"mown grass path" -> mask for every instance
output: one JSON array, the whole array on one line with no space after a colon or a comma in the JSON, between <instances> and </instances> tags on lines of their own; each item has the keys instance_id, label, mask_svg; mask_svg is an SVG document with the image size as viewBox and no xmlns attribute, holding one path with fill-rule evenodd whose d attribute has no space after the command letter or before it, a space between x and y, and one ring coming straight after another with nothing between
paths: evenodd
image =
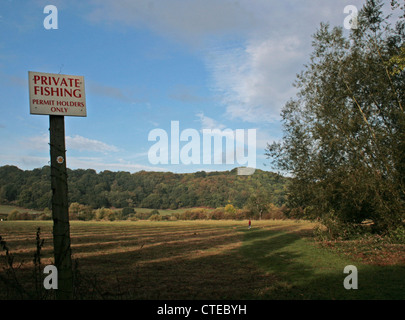
<instances>
[{"instance_id":1,"label":"mown grass path","mask_svg":"<svg viewBox=\"0 0 405 320\"><path fill-rule=\"evenodd\" d=\"M262 299L320 299L324 300L337 299L405 299L405 265L385 266L366 265L357 260L320 247L311 239L305 237L305 228L301 226L274 224L267 225L263 223L257 227L244 232L244 238L241 250L243 256L254 262L262 270L276 279L270 286L264 288L256 297ZM343 274L344 266L353 265L358 268L358 290L346 290L343 285L343 281L348 274Z\"/></svg>"}]
</instances>

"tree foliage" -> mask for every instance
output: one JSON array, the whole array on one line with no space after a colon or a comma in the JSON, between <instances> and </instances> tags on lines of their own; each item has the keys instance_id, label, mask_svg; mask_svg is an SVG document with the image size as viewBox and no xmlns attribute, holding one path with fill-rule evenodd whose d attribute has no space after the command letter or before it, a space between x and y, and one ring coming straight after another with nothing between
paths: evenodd
<instances>
[{"instance_id":1,"label":"tree foliage","mask_svg":"<svg viewBox=\"0 0 405 320\"><path fill-rule=\"evenodd\" d=\"M296 86L299 90L297 97L289 101L282 110L284 133L283 142L268 145L267 154L275 166L291 173L293 180L289 192L288 206L303 216L326 220L331 218L343 228L370 219L378 232L387 232L398 227L404 218L405 180L405 97L404 42L405 38L404 19L404 6L395 1L391 1L391 9L398 19L392 24L394 17L385 17L382 12L383 2L369 0L358 14L358 27L345 36L343 29L323 23L313 37L313 50L309 63L297 77Z\"/></svg>"},{"instance_id":2,"label":"tree foliage","mask_svg":"<svg viewBox=\"0 0 405 320\"><path fill-rule=\"evenodd\" d=\"M73 170L68 169L68 194L71 218L85 220L92 219L92 209L114 208L125 208L124 215L132 214L131 209L138 207L157 209L172 209L192 207L208 207L212 208L223 207L230 203L237 208L242 208L252 194L258 190L268 195L269 200L279 206L285 202L286 192L286 186L289 180L275 173L258 170L251 176L238 176L235 170L223 172L201 172L186 174L176 174L168 172L148 172L142 171L134 173L105 171L98 173L94 170L85 170L81 169ZM42 209L51 207L50 168L46 166L41 169L23 171L13 166L2 166L0 170L0 203L15 204L25 208ZM105 209L96 213L100 216L110 215Z\"/></svg>"}]
</instances>

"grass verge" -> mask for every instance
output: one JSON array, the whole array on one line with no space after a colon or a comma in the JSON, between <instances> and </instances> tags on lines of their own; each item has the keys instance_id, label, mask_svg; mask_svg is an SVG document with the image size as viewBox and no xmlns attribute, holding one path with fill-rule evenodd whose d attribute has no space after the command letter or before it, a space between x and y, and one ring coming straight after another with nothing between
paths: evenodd
<instances>
[{"instance_id":1,"label":"grass verge","mask_svg":"<svg viewBox=\"0 0 405 320\"><path fill-rule=\"evenodd\" d=\"M264 222L253 229L244 231L244 239L241 251L244 257L255 263L261 270L274 277L275 281L261 290L254 298L267 299L283 299L287 300L296 299L327 300L342 299L347 300L358 299L365 300L405 299L405 264L383 265L372 265L366 263L357 257L346 252L337 251L317 244L309 235L310 228L306 228L304 223L301 227L292 228L288 227L278 227ZM357 267L358 273L358 290L346 290L343 285L343 280L349 275L342 272L346 265L353 265Z\"/></svg>"}]
</instances>

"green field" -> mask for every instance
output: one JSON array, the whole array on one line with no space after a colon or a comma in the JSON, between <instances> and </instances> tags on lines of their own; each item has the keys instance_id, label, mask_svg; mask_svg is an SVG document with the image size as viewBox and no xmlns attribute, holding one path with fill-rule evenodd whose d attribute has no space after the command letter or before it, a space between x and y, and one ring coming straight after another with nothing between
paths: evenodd
<instances>
[{"instance_id":1,"label":"green field","mask_svg":"<svg viewBox=\"0 0 405 320\"><path fill-rule=\"evenodd\" d=\"M14 210L16 210L20 212L20 213L25 212L32 214L40 214L44 212L40 210L29 209L11 205L0 205L0 217L5 218L6 218L9 213ZM192 210L189 208L180 208L175 210L167 209L160 209L158 210L160 215L164 216L165 215L169 215L173 213L182 213L188 210ZM133 210L138 213L149 213L153 211L155 209L143 208L137 208L137 207ZM118 211L123 209L117 208L116 208L112 210L114 211Z\"/></svg>"},{"instance_id":2,"label":"green field","mask_svg":"<svg viewBox=\"0 0 405 320\"><path fill-rule=\"evenodd\" d=\"M9 213L14 210L16 210L20 212L21 213L26 212L30 214L41 214L43 211L40 210L28 209L16 206L8 205L0 205L0 218L6 218Z\"/></svg>"},{"instance_id":3,"label":"green field","mask_svg":"<svg viewBox=\"0 0 405 320\"><path fill-rule=\"evenodd\" d=\"M2 214L6 215L10 212L14 210L18 210L20 212L25 212L38 214L44 212L40 210L29 209L16 206L8 205L0 205L0 214Z\"/></svg>"},{"instance_id":4,"label":"green field","mask_svg":"<svg viewBox=\"0 0 405 320\"><path fill-rule=\"evenodd\" d=\"M303 221L253 221L252 229L247 229L247 221L183 221L161 222L142 221L130 222L91 222L71 221L72 257L77 261L80 281L77 298L82 299L238 299L394 299L405 299L405 266L404 262L387 265L367 264L356 258L322 247L311 238L311 231L314 225ZM52 221L3 221L0 225L0 235L6 240L18 268L17 273L24 281L26 288L30 290L33 263L32 259L35 248L35 236L37 227L41 227L41 237L45 242L42 252L42 266L52 263ZM342 272L346 265L355 265L358 269L358 290L346 290L342 284L347 275ZM0 253L0 272L3 272L4 253ZM3 299L7 298L4 290L0 290Z\"/></svg>"},{"instance_id":5,"label":"green field","mask_svg":"<svg viewBox=\"0 0 405 320\"><path fill-rule=\"evenodd\" d=\"M188 210L191 210L191 208L180 208L178 209L158 209L160 215L164 216L165 215L170 215L173 213L183 213ZM135 207L134 210L135 212L140 213L149 213L156 209L145 208L141 208ZM123 210L121 209L113 209L116 210Z\"/></svg>"}]
</instances>

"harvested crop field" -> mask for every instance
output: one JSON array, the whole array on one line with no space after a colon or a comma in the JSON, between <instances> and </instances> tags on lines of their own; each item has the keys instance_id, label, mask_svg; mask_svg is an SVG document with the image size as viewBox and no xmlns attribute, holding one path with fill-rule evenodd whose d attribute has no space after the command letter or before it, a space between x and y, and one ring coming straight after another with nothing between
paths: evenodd
<instances>
[{"instance_id":1,"label":"harvested crop field","mask_svg":"<svg viewBox=\"0 0 405 320\"><path fill-rule=\"evenodd\" d=\"M310 237L312 223L300 221L254 221L252 229L248 230L246 221L182 221L160 222L142 221L120 222L89 222L71 221L72 255L75 267L75 299L195 300L274 299L404 299L400 284L405 274L404 265L384 266L371 266L318 245ZM41 268L53 263L52 221L8 221L0 223L0 233L14 258L13 266L20 283L28 292L35 287L33 276L33 256L36 249L36 230L40 228L40 238L45 241L41 251ZM346 290L343 286L343 267L352 263L358 267L360 278L359 290ZM25 298L9 290L1 289L1 298ZM0 256L0 275L7 276L4 250ZM0 287L5 285L0 280Z\"/></svg>"}]
</instances>

